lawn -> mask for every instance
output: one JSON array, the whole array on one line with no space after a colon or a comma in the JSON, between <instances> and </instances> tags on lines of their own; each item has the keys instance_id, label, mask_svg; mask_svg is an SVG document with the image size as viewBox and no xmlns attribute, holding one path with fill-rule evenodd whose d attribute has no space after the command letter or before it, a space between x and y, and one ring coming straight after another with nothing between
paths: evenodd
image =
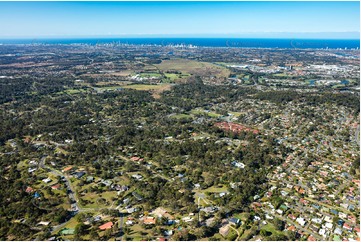
<instances>
[{"instance_id":1,"label":"lawn","mask_svg":"<svg viewBox=\"0 0 361 242\"><path fill-rule=\"evenodd\" d=\"M81 198L88 201L92 202L93 203L89 203L84 206L81 207L85 208L95 208L100 209L105 208L109 208L113 202L112 199L112 198L117 197L117 192L113 191L109 191L98 194L89 192L84 195L85 196L78 196ZM106 203L99 202L99 198L100 199L103 198L106 200Z\"/></svg>"},{"instance_id":2,"label":"lawn","mask_svg":"<svg viewBox=\"0 0 361 242\"><path fill-rule=\"evenodd\" d=\"M286 233L284 233L281 231L277 230L273 223L267 223L266 225L261 228L261 232L263 230L267 232L267 235L262 237L264 238L263 239L267 240L267 238L273 234L274 235L278 235L276 234L281 235L286 235Z\"/></svg>"},{"instance_id":3,"label":"lawn","mask_svg":"<svg viewBox=\"0 0 361 242\"><path fill-rule=\"evenodd\" d=\"M262 229L273 234L280 232L281 231L277 231L277 230L273 224L272 223L268 223L268 224L262 227Z\"/></svg>"},{"instance_id":4,"label":"lawn","mask_svg":"<svg viewBox=\"0 0 361 242\"><path fill-rule=\"evenodd\" d=\"M249 219L250 213L243 212L241 213L235 214L232 216L239 219L243 222L245 222Z\"/></svg>"},{"instance_id":5,"label":"lawn","mask_svg":"<svg viewBox=\"0 0 361 242\"><path fill-rule=\"evenodd\" d=\"M150 235L148 230L142 228L140 224L136 224L134 225L129 227L130 229L130 231L126 236L133 238L133 240L138 240L136 241L144 240L142 239L148 236L146 235ZM147 233L147 234L143 236L141 233L142 232Z\"/></svg>"}]
</instances>

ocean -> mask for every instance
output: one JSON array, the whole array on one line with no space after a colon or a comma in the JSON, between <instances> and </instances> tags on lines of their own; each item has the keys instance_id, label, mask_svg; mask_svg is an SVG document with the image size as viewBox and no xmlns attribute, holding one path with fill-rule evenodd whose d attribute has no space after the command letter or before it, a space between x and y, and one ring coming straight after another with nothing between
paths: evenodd
<instances>
[{"instance_id":1,"label":"ocean","mask_svg":"<svg viewBox=\"0 0 361 242\"><path fill-rule=\"evenodd\" d=\"M250 48L284 48L288 49L292 48L309 49L346 49L353 49L360 48L360 40L343 39L277 39L255 38L94 38L52 39L0 39L0 44L87 44L91 45L102 44L110 44L115 43L119 44L142 45L160 45L164 46L169 45L188 45L203 47L227 47Z\"/></svg>"}]
</instances>

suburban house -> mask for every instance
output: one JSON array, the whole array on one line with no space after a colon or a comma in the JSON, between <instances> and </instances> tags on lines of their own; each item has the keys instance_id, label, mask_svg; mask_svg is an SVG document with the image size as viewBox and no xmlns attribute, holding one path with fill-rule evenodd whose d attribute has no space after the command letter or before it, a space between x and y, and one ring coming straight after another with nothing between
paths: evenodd
<instances>
[{"instance_id":1,"label":"suburban house","mask_svg":"<svg viewBox=\"0 0 361 242\"><path fill-rule=\"evenodd\" d=\"M303 219L305 218L299 217L296 219L296 223L297 222L302 226L304 226L307 222Z\"/></svg>"},{"instance_id":2,"label":"suburban house","mask_svg":"<svg viewBox=\"0 0 361 242\"><path fill-rule=\"evenodd\" d=\"M143 221L145 225L146 224L155 224L156 223L156 219L153 217L145 217Z\"/></svg>"},{"instance_id":3,"label":"suburban house","mask_svg":"<svg viewBox=\"0 0 361 242\"><path fill-rule=\"evenodd\" d=\"M229 221L230 224L237 225L240 223L240 220L236 218L230 218Z\"/></svg>"},{"instance_id":4,"label":"suburban house","mask_svg":"<svg viewBox=\"0 0 361 242\"><path fill-rule=\"evenodd\" d=\"M29 187L27 187L25 191L27 193L31 193L35 190L33 188Z\"/></svg>"},{"instance_id":5,"label":"suburban house","mask_svg":"<svg viewBox=\"0 0 361 242\"><path fill-rule=\"evenodd\" d=\"M111 229L113 225L113 222L108 222L100 226L99 227L100 230L104 230Z\"/></svg>"},{"instance_id":6,"label":"suburban house","mask_svg":"<svg viewBox=\"0 0 361 242\"><path fill-rule=\"evenodd\" d=\"M75 176L78 180L79 179L85 175L86 173L83 171L79 171L81 172L77 172L74 174L74 178Z\"/></svg>"},{"instance_id":7,"label":"suburban house","mask_svg":"<svg viewBox=\"0 0 361 242\"><path fill-rule=\"evenodd\" d=\"M47 178L42 180L44 183L50 183L52 180L50 178Z\"/></svg>"},{"instance_id":8,"label":"suburban house","mask_svg":"<svg viewBox=\"0 0 361 242\"><path fill-rule=\"evenodd\" d=\"M69 166L65 168L61 171L64 172L68 172L72 170L73 168L73 166Z\"/></svg>"},{"instance_id":9,"label":"suburban house","mask_svg":"<svg viewBox=\"0 0 361 242\"><path fill-rule=\"evenodd\" d=\"M61 185L59 184L57 184L50 187L54 190L56 190L60 189Z\"/></svg>"}]
</instances>

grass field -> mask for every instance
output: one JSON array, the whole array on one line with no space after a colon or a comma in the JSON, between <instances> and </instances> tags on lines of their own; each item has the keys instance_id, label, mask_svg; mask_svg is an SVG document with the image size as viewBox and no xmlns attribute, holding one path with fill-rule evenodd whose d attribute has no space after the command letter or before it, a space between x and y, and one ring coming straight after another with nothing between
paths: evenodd
<instances>
[{"instance_id":1,"label":"grass field","mask_svg":"<svg viewBox=\"0 0 361 242\"><path fill-rule=\"evenodd\" d=\"M208 116L213 118L217 118L221 116L222 116L222 115L212 112L208 112L202 109L194 109L190 111L191 114L198 115L208 115Z\"/></svg>"},{"instance_id":2,"label":"grass field","mask_svg":"<svg viewBox=\"0 0 361 242\"><path fill-rule=\"evenodd\" d=\"M230 72L227 68L210 63L191 60L181 59L173 59L171 60L166 60L162 61L162 63L156 65L161 71L173 70L182 72L182 74L190 74L202 76L209 76L211 75L219 77L228 77L230 73Z\"/></svg>"},{"instance_id":3,"label":"grass field","mask_svg":"<svg viewBox=\"0 0 361 242\"><path fill-rule=\"evenodd\" d=\"M224 187L215 187L213 186L208 188L204 190L201 191L205 193L205 192L216 193L227 192L227 190L228 192L227 187L223 186Z\"/></svg>"},{"instance_id":4,"label":"grass field","mask_svg":"<svg viewBox=\"0 0 361 242\"><path fill-rule=\"evenodd\" d=\"M171 82L175 82L174 81L186 78L190 76L189 74L185 74L181 73L183 74L166 73L165 74L166 78L170 80Z\"/></svg>"},{"instance_id":5,"label":"grass field","mask_svg":"<svg viewBox=\"0 0 361 242\"><path fill-rule=\"evenodd\" d=\"M146 72L148 73L140 73L139 76L148 78L155 77L161 77L162 75L158 73L152 73Z\"/></svg>"}]
</instances>

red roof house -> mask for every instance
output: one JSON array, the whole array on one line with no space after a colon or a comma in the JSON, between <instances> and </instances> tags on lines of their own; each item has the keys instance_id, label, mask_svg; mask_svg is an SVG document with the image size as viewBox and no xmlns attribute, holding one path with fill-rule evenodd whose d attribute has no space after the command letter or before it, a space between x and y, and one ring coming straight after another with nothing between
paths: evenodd
<instances>
[{"instance_id":1,"label":"red roof house","mask_svg":"<svg viewBox=\"0 0 361 242\"><path fill-rule=\"evenodd\" d=\"M113 222L108 222L100 226L99 227L100 230L104 230L111 229L113 225Z\"/></svg>"},{"instance_id":2,"label":"red roof house","mask_svg":"<svg viewBox=\"0 0 361 242\"><path fill-rule=\"evenodd\" d=\"M156 223L156 219L153 217L147 217L145 218L144 219L144 224L155 224Z\"/></svg>"},{"instance_id":3,"label":"red roof house","mask_svg":"<svg viewBox=\"0 0 361 242\"><path fill-rule=\"evenodd\" d=\"M25 190L25 192L30 193L34 191L34 189L30 187L26 187L28 188Z\"/></svg>"}]
</instances>

